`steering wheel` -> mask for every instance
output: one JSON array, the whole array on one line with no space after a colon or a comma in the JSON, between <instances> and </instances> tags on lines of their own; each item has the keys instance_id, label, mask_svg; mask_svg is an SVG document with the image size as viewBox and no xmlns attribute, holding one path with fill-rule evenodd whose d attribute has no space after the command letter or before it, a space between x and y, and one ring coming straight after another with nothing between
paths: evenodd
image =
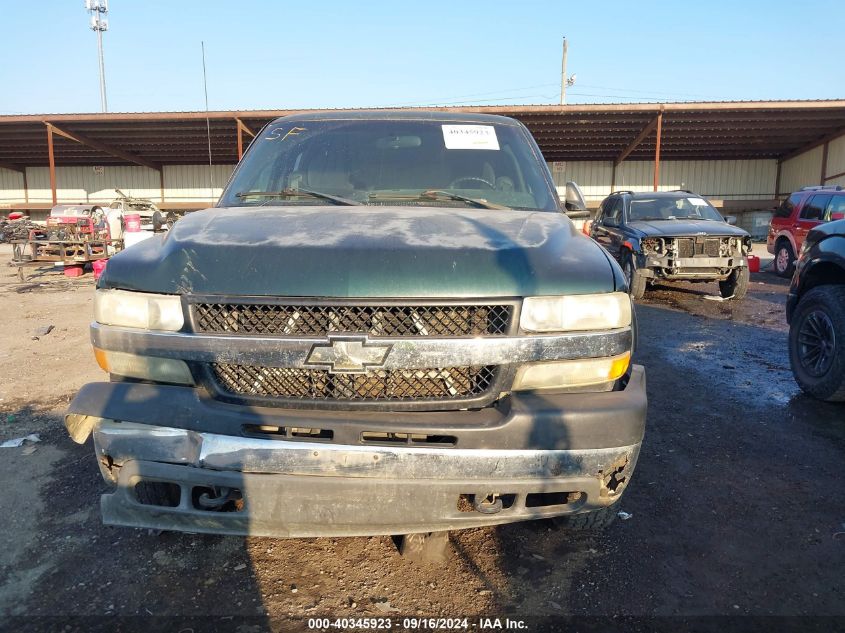
<instances>
[{"instance_id":1,"label":"steering wheel","mask_svg":"<svg viewBox=\"0 0 845 633\"><path fill-rule=\"evenodd\" d=\"M461 177L452 181L449 185L449 189L456 188L461 188L456 185L462 182L476 182L483 183L487 188L491 189L495 189L495 185L492 183L482 178L478 177Z\"/></svg>"}]
</instances>

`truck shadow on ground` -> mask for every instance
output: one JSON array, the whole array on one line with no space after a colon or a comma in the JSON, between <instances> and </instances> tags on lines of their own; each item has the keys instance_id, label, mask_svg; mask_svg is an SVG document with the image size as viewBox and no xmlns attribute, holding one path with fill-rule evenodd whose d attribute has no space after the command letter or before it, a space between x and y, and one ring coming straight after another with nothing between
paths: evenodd
<instances>
[{"instance_id":1,"label":"truck shadow on ground","mask_svg":"<svg viewBox=\"0 0 845 633\"><path fill-rule=\"evenodd\" d=\"M125 630L143 630L145 617L156 616L156 622L180 629L190 624L186 618L200 618L239 614L259 624L266 618L261 590L252 569L245 539L171 533L103 526L99 514L99 495L109 491L99 473L90 438L83 446L71 442L64 428L61 409L49 415L40 414L36 423L30 407L21 407L12 413L21 429L40 433L41 441L33 454L22 454L20 449L2 449L16 454L4 453L4 480L11 481L12 474L5 471L14 465L17 479L35 496L31 504L17 507L17 512L29 515L25 521L4 517L7 546L15 551L14 559L0 571L0 612L7 616L27 616L22 620L14 620L20 627L48 625L51 617L59 616L70 623L75 620L85 630L114 630L114 616L132 616Z\"/></svg>"},{"instance_id":2,"label":"truck shadow on ground","mask_svg":"<svg viewBox=\"0 0 845 633\"><path fill-rule=\"evenodd\" d=\"M13 410L25 432L41 431L43 441L35 454L4 459L5 481L34 481L37 511L32 520L4 529L17 555L0 574L0 604L5 614L92 616L89 631L106 615L196 617L208 615L288 620L319 615L427 615L685 613L841 613L842 574L828 562L837 558L841 543L832 537L843 520L821 501L838 489L845 444L840 406L821 404L799 395L788 369L784 333L739 323L699 317L652 305L638 307L641 331L637 360L648 368L650 408L646 438L636 471L620 507L633 516L597 534L571 533L546 520L452 533L453 556L440 565L412 563L400 557L390 537L289 539L222 537L104 527L100 521L97 498L106 490L89 443L80 447L68 439L58 410L36 422L31 406ZM2 504L26 516L27 503Z\"/></svg>"}]
</instances>

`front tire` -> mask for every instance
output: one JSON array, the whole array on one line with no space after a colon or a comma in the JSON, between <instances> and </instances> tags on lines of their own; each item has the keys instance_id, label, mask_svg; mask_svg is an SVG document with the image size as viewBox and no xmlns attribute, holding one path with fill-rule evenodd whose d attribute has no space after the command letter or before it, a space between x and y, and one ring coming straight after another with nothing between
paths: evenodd
<instances>
[{"instance_id":1,"label":"front tire","mask_svg":"<svg viewBox=\"0 0 845 633\"><path fill-rule=\"evenodd\" d=\"M746 296L750 280L750 273L748 267L735 268L726 280L718 282L721 296L725 299L741 300Z\"/></svg>"},{"instance_id":2,"label":"front tire","mask_svg":"<svg viewBox=\"0 0 845 633\"><path fill-rule=\"evenodd\" d=\"M816 398L827 401L845 401L845 286L828 286L815 287L801 298L791 319L789 337L789 354L791 368L796 381L803 391Z\"/></svg>"},{"instance_id":3,"label":"front tire","mask_svg":"<svg viewBox=\"0 0 845 633\"><path fill-rule=\"evenodd\" d=\"M778 244L775 253L774 265L775 271L780 277L791 278L793 274L794 270L795 253L789 241L783 238Z\"/></svg>"},{"instance_id":4,"label":"front tire","mask_svg":"<svg viewBox=\"0 0 845 633\"><path fill-rule=\"evenodd\" d=\"M633 253L627 252L624 256L622 266L623 272L628 283L629 295L635 300L639 300L644 296L647 280L644 274L635 265Z\"/></svg>"}]
</instances>

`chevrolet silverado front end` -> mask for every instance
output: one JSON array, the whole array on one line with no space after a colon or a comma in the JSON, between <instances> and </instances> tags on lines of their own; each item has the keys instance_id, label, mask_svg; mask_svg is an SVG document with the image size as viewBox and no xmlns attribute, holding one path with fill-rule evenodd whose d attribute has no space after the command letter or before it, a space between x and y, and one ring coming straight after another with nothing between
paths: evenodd
<instances>
[{"instance_id":1,"label":"chevrolet silverado front end","mask_svg":"<svg viewBox=\"0 0 845 633\"><path fill-rule=\"evenodd\" d=\"M600 247L576 231L561 210L546 167L524 126L500 117L414 113L291 116L271 123L246 155L217 207L189 215L164 236L148 240L112 258L98 286L91 334L97 360L112 380L85 385L71 405L65 422L73 439L82 443L92 434L101 472L115 490L102 498L103 519L108 524L199 532L297 537L424 533L561 515L591 525L609 521L634 469L644 431L646 404L644 370L631 362L637 324L622 272Z\"/></svg>"}]
</instances>

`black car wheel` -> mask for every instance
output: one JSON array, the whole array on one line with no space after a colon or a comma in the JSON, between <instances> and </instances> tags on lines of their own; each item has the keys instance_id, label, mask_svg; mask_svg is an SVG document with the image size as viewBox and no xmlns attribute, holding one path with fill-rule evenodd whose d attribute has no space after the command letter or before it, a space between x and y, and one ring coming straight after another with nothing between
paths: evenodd
<instances>
[{"instance_id":1,"label":"black car wheel","mask_svg":"<svg viewBox=\"0 0 845 633\"><path fill-rule=\"evenodd\" d=\"M797 383L805 392L819 399L830 401L845 401L845 286L820 286L811 290L799 300L790 324L789 343L790 364Z\"/></svg>"},{"instance_id":2,"label":"black car wheel","mask_svg":"<svg viewBox=\"0 0 845 633\"><path fill-rule=\"evenodd\" d=\"M794 271L794 265L795 255L791 245L787 240L783 239L778 245L776 249L774 263L776 273L782 277L791 278Z\"/></svg>"},{"instance_id":3,"label":"black car wheel","mask_svg":"<svg viewBox=\"0 0 845 633\"><path fill-rule=\"evenodd\" d=\"M633 254L629 252L623 256L622 268L627 281L630 295L635 300L640 299L644 296L647 280L640 270L636 267Z\"/></svg>"},{"instance_id":4,"label":"black car wheel","mask_svg":"<svg viewBox=\"0 0 845 633\"><path fill-rule=\"evenodd\" d=\"M741 300L746 296L750 279L750 274L748 266L734 269L726 280L719 282L720 295L726 299Z\"/></svg>"}]
</instances>

